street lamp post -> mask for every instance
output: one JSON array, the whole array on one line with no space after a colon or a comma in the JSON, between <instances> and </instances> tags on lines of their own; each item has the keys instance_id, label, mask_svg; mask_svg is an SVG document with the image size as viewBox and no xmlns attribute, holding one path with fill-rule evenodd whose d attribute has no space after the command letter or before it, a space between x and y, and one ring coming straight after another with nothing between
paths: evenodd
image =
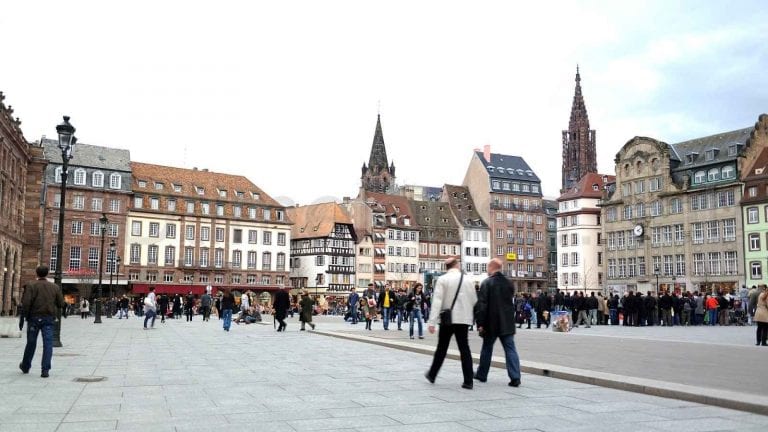
<instances>
[{"instance_id":1,"label":"street lamp post","mask_svg":"<svg viewBox=\"0 0 768 432\"><path fill-rule=\"evenodd\" d=\"M115 243L114 239L110 241L109 247L111 259L111 264L109 270L110 276L108 298L108 302L107 317L112 319L112 307L111 305L113 289L113 277L115 270L116 243Z\"/></svg>"},{"instance_id":2,"label":"street lamp post","mask_svg":"<svg viewBox=\"0 0 768 432\"><path fill-rule=\"evenodd\" d=\"M656 296L658 296L659 292L659 281L660 269L657 265L654 270L654 274L656 278Z\"/></svg>"},{"instance_id":3,"label":"street lamp post","mask_svg":"<svg viewBox=\"0 0 768 432\"><path fill-rule=\"evenodd\" d=\"M60 183L60 197L59 204L58 235L56 251L56 266L54 274L54 283L63 291L62 278L63 246L65 229L64 224L66 200L66 192L69 162L73 156L73 152L77 139L74 135L75 129L69 122L70 116L63 116L63 122L56 127L58 138L58 146L61 151L62 163L62 167ZM56 314L57 318L54 328L54 336L53 347L63 347L60 336L61 332L61 310L57 310Z\"/></svg>"},{"instance_id":4,"label":"street lamp post","mask_svg":"<svg viewBox=\"0 0 768 432\"><path fill-rule=\"evenodd\" d=\"M95 310L96 314L94 323L102 323L101 316L102 311L101 308L102 307L101 300L103 287L102 283L103 279L104 251L104 245L106 229L109 220L104 212L99 220L101 232L101 244L99 266L99 277L98 292L95 305Z\"/></svg>"},{"instance_id":5,"label":"street lamp post","mask_svg":"<svg viewBox=\"0 0 768 432\"><path fill-rule=\"evenodd\" d=\"M116 290L118 286L119 288L119 269L121 261L121 257L119 255L115 257L115 280Z\"/></svg>"}]
</instances>

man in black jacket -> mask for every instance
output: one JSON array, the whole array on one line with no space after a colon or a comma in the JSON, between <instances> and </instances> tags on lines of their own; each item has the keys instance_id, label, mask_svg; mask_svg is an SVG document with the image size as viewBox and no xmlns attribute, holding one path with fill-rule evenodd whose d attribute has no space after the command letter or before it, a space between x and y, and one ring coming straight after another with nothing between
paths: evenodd
<instances>
[{"instance_id":1,"label":"man in black jacket","mask_svg":"<svg viewBox=\"0 0 768 432\"><path fill-rule=\"evenodd\" d=\"M274 318L278 321L279 325L277 329L277 332L284 331L287 326L285 322L285 318L287 317L287 312L290 307L290 298L286 288L282 288L275 293L274 308Z\"/></svg>"},{"instance_id":2,"label":"man in black jacket","mask_svg":"<svg viewBox=\"0 0 768 432\"><path fill-rule=\"evenodd\" d=\"M539 290L535 305L537 307L535 308L537 317L537 328L540 328L542 324L546 324L546 328L549 328L550 321L549 319L549 315L551 308L551 301L549 295Z\"/></svg>"},{"instance_id":3,"label":"man in black jacket","mask_svg":"<svg viewBox=\"0 0 768 432\"><path fill-rule=\"evenodd\" d=\"M38 266L36 269L37 281L26 284L22 298L22 303L24 310L22 314L27 319L27 339L22 362L18 365L23 374L28 374L31 367L37 344L38 335L42 333L43 347L43 353L41 365L41 377L48 378L53 352L53 330L58 311L66 306L61 291L57 285L47 281L47 277L49 270L47 266Z\"/></svg>"},{"instance_id":4,"label":"man in black jacket","mask_svg":"<svg viewBox=\"0 0 768 432\"><path fill-rule=\"evenodd\" d=\"M481 350L479 365L474 377L478 381L485 382L489 370L494 342L499 338L505 351L507 371L510 379L509 385L515 387L519 386L521 381L519 358L514 342L515 322L514 289L509 281L501 272L502 264L500 260L494 259L487 265L489 276L481 285L475 310L475 316L479 334L483 337L483 344Z\"/></svg>"}]
</instances>

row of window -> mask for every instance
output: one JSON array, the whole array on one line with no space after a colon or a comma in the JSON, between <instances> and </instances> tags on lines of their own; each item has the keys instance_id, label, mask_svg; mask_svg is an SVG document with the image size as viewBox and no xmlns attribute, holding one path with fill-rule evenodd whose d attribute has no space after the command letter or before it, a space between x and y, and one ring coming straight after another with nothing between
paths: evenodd
<instances>
[{"instance_id":1,"label":"row of window","mask_svg":"<svg viewBox=\"0 0 768 432\"><path fill-rule=\"evenodd\" d=\"M539 242L544 240L544 231L536 231L510 230L496 229L496 239L503 239L506 237L507 241L514 242L516 237L518 243L524 243L527 241L529 244L533 242L535 237L535 241Z\"/></svg>"},{"instance_id":2,"label":"row of window","mask_svg":"<svg viewBox=\"0 0 768 432\"><path fill-rule=\"evenodd\" d=\"M560 266L565 267L572 266L576 267L580 265L580 256L578 252L573 252L569 253L561 253ZM570 255L570 260L569 258Z\"/></svg>"},{"instance_id":3,"label":"row of window","mask_svg":"<svg viewBox=\"0 0 768 432\"><path fill-rule=\"evenodd\" d=\"M183 193L183 187L181 184L171 183L172 188L175 193ZM229 192L225 189L217 188L217 194L219 197L226 198ZM164 190L164 183L155 181L154 180L153 185L154 190ZM201 186L194 186L195 193L199 195L205 195L205 188ZM245 198L246 192L234 190L233 193L235 198ZM148 182L145 180L138 180L137 182L139 187L143 188L147 187ZM250 195L253 200L260 200L260 194L252 191L251 190Z\"/></svg>"},{"instance_id":4,"label":"row of window","mask_svg":"<svg viewBox=\"0 0 768 432\"><path fill-rule=\"evenodd\" d=\"M160 237L160 222L149 222L148 227L148 237ZM131 236L143 236L143 221L132 221L131 228ZM165 238L176 238L177 232L177 225L174 223L165 223ZM196 233L196 226L187 224L189 225L184 225L185 240L195 241ZM233 229L231 242L235 244L243 243L243 229ZM200 241L210 241L210 232L211 228L207 226L201 226L199 230L199 235ZM214 227L215 242L224 242L226 231L224 227ZM247 230L247 240L249 244L258 244L258 230ZM262 230L262 245L272 245L272 232L267 230ZM286 246L286 233L281 232L277 234L277 246Z\"/></svg>"},{"instance_id":5,"label":"row of window","mask_svg":"<svg viewBox=\"0 0 768 432\"><path fill-rule=\"evenodd\" d=\"M516 222L521 225L523 222L527 222L529 226L533 224L535 219L536 225L540 225L543 223L543 219L542 215L536 215L520 213L505 212L497 211L495 214L495 220L498 222L504 221L506 215L507 224L512 224Z\"/></svg>"},{"instance_id":6,"label":"row of window","mask_svg":"<svg viewBox=\"0 0 768 432\"><path fill-rule=\"evenodd\" d=\"M72 194L71 208L77 210L85 210L86 197L81 194ZM103 198L91 198L91 203L90 207L92 211L103 211ZM121 208L121 201L118 199L111 199L109 203L109 207L108 211L112 213L119 213ZM59 208L61 204L61 196L59 192L54 195L53 208Z\"/></svg>"},{"instance_id":7,"label":"row of window","mask_svg":"<svg viewBox=\"0 0 768 432\"><path fill-rule=\"evenodd\" d=\"M706 192L691 194L688 198L689 210L694 211L736 206L735 193L733 189L716 192ZM664 204L661 200L657 200L650 203L641 202L634 205L627 205L623 206L623 219L628 220L650 216L656 217L664 215ZM685 211L683 199L678 197L667 199L667 204L668 214L679 214ZM610 207L606 209L606 218L608 222L614 222L618 220L618 207Z\"/></svg>"},{"instance_id":8,"label":"row of window","mask_svg":"<svg viewBox=\"0 0 768 432\"><path fill-rule=\"evenodd\" d=\"M88 270L89 278L99 272L100 250L98 247L90 247L86 249L80 246L70 246L69 251L69 256L68 271L72 272L75 271ZM117 251L108 249L104 268L104 272L110 274L115 273L117 261ZM49 264L51 269L55 269L58 261L58 246L52 244ZM87 252L87 256L83 256L83 252Z\"/></svg>"},{"instance_id":9,"label":"row of window","mask_svg":"<svg viewBox=\"0 0 768 432\"><path fill-rule=\"evenodd\" d=\"M747 224L755 224L760 223L760 212L758 207L755 206L747 208ZM768 206L764 206L764 218L765 222L768 222Z\"/></svg>"},{"instance_id":10,"label":"row of window","mask_svg":"<svg viewBox=\"0 0 768 432\"><path fill-rule=\"evenodd\" d=\"M424 243L420 243L419 251L421 255L438 255L438 249L439 251L439 255L448 256L455 256L460 254L460 247L457 245L450 245L430 243L431 244ZM408 254L407 248L404 247L403 256L413 256ZM392 251L393 246L388 246L389 255L393 255ZM398 251L399 247L395 249L395 255L399 255ZM412 252L415 252L416 248L413 248Z\"/></svg>"},{"instance_id":11,"label":"row of window","mask_svg":"<svg viewBox=\"0 0 768 432\"><path fill-rule=\"evenodd\" d=\"M280 275L267 275L247 274L244 280L246 285L271 285L274 279L274 284L281 286L284 284L284 276ZM225 283L225 274L214 274L212 280L208 274L199 274L197 282L204 284L210 283L221 284ZM145 278L146 282L159 282L159 272L155 271L147 271ZM131 281L140 281L141 276L141 272L137 270L130 270L127 277ZM162 278L162 282L177 282L175 279L175 272L164 272ZM239 284L243 283L243 278L241 274L231 274L228 283L235 284ZM194 283L194 274L189 273L185 273L178 282L190 283Z\"/></svg>"},{"instance_id":12,"label":"row of window","mask_svg":"<svg viewBox=\"0 0 768 432\"><path fill-rule=\"evenodd\" d=\"M541 202L537 199L533 199L513 197L506 196L500 197L495 195L493 198L493 206L497 208L512 209L521 209L525 211L541 209Z\"/></svg>"},{"instance_id":13,"label":"row of window","mask_svg":"<svg viewBox=\"0 0 768 432\"><path fill-rule=\"evenodd\" d=\"M207 267L222 268L226 267L238 269L243 267L243 250L231 250L231 262L225 262L225 251L222 247L214 249L212 263L209 248L202 247L197 250L197 260L195 260L196 247L184 247L182 260L176 263L176 246L165 246L163 266L184 266ZM130 244L130 263L134 265L140 265L144 246L139 244ZM145 247L147 252L147 265L158 265L160 249L158 245L150 245ZM272 271L272 252L261 252L261 270ZM247 251L246 256L246 268L251 269L257 268L258 251ZM285 271L286 254L281 252L276 255L275 271Z\"/></svg>"},{"instance_id":14,"label":"row of window","mask_svg":"<svg viewBox=\"0 0 768 432\"><path fill-rule=\"evenodd\" d=\"M611 258L607 260L609 278L630 278L641 276L655 275L658 271L658 276L686 276L686 258L684 254L673 255L653 256L651 272L647 272L645 257ZM738 257L736 251L692 253L693 276L701 276L736 275L738 271Z\"/></svg>"},{"instance_id":15,"label":"row of window","mask_svg":"<svg viewBox=\"0 0 768 432\"><path fill-rule=\"evenodd\" d=\"M392 229L387 230L388 239L393 240L416 241L418 241L418 235L417 231L407 231Z\"/></svg>"},{"instance_id":16,"label":"row of window","mask_svg":"<svg viewBox=\"0 0 768 432\"><path fill-rule=\"evenodd\" d=\"M87 183L87 173L85 169L79 168L74 170L72 177L71 177L74 185L85 186ZM104 187L105 174L100 171L96 171L91 174L91 180L90 185L93 187ZM120 189L122 176L117 173L111 173L109 176L109 189ZM62 167L57 167L55 170L55 180L57 184L61 184Z\"/></svg>"},{"instance_id":17,"label":"row of window","mask_svg":"<svg viewBox=\"0 0 768 432\"><path fill-rule=\"evenodd\" d=\"M731 165L728 165L721 168L713 168L706 171L702 170L697 171L694 173L693 184L695 185L712 182L735 179L736 175L735 167Z\"/></svg>"},{"instance_id":18,"label":"row of window","mask_svg":"<svg viewBox=\"0 0 768 432\"><path fill-rule=\"evenodd\" d=\"M71 229L70 233L73 235L83 235L85 223L85 221L76 220L71 222ZM119 224L110 223L105 226L105 235L114 238L119 236ZM101 236L101 224L97 221L91 221L89 224L89 232L91 236ZM52 220L52 233L57 234L59 230L59 220Z\"/></svg>"},{"instance_id":19,"label":"row of window","mask_svg":"<svg viewBox=\"0 0 768 432\"><path fill-rule=\"evenodd\" d=\"M496 190L529 193L539 193L540 189L539 185L534 183L521 183L504 181L496 180L492 180L492 188Z\"/></svg>"},{"instance_id":20,"label":"row of window","mask_svg":"<svg viewBox=\"0 0 768 432\"><path fill-rule=\"evenodd\" d=\"M697 244L723 242L732 242L736 240L736 219L729 219L690 223L690 236L692 244ZM650 228L651 245L655 247L659 246L680 245L684 244L686 235L683 224L675 224L655 227ZM629 231L616 231L607 233L607 242L608 250L634 249L639 244L633 232Z\"/></svg>"},{"instance_id":21,"label":"row of window","mask_svg":"<svg viewBox=\"0 0 768 432\"><path fill-rule=\"evenodd\" d=\"M477 241L488 242L488 230L477 231L479 230L464 230L464 241Z\"/></svg>"},{"instance_id":22,"label":"row of window","mask_svg":"<svg viewBox=\"0 0 768 432\"><path fill-rule=\"evenodd\" d=\"M285 215L283 210L252 207L250 206L245 208L249 219L257 219L260 215L263 220L268 221L273 219L273 210L274 212L274 221L285 221ZM149 197L149 209L156 210L160 210L160 197ZM170 212L177 212L177 199L166 199L166 210ZM200 213L204 215L211 215L211 204L208 202L200 202ZM233 217L238 218L243 217L243 205L232 205L232 211ZM134 198L134 208L139 209L144 208L144 197L137 194ZM225 204L219 203L215 203L215 216L225 216ZM186 213L195 213L196 209L196 201L186 200Z\"/></svg>"},{"instance_id":23,"label":"row of window","mask_svg":"<svg viewBox=\"0 0 768 432\"><path fill-rule=\"evenodd\" d=\"M503 245L498 245L496 248L496 256L503 256L507 253L516 253L517 259L520 260L533 260L535 256L535 258L542 258L544 255L544 248L538 247L533 248L529 247L526 248L519 246L515 249L515 247L511 245L507 245L506 249Z\"/></svg>"},{"instance_id":24,"label":"row of window","mask_svg":"<svg viewBox=\"0 0 768 432\"><path fill-rule=\"evenodd\" d=\"M647 180L647 189L646 186L646 180L629 181L623 182L621 186L622 196L625 197L635 194L642 194L646 192L656 192L661 190L663 186L663 182L662 177L655 177Z\"/></svg>"}]
</instances>

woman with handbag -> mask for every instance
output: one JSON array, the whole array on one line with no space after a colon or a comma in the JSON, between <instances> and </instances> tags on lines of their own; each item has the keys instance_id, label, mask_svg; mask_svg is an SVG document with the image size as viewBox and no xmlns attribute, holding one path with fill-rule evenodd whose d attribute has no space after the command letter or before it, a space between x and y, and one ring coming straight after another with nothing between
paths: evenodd
<instances>
[{"instance_id":1,"label":"woman with handbag","mask_svg":"<svg viewBox=\"0 0 768 432\"><path fill-rule=\"evenodd\" d=\"M463 377L462 389L473 389L473 369L471 353L468 342L468 330L474 319L474 307L477 301L477 295L472 282L469 278L465 278L460 269L460 260L455 257L445 260L446 273L437 280L432 300L432 309L440 312L431 315L428 322L428 331L433 334L438 318L440 326L438 337L438 343L431 367L425 376L430 383L434 382L445 358L451 338L455 335L460 354Z\"/></svg>"},{"instance_id":2,"label":"woman with handbag","mask_svg":"<svg viewBox=\"0 0 768 432\"><path fill-rule=\"evenodd\" d=\"M366 320L366 330L372 330L372 323L376 315L376 300L371 297L363 297L361 306L364 316Z\"/></svg>"}]
</instances>

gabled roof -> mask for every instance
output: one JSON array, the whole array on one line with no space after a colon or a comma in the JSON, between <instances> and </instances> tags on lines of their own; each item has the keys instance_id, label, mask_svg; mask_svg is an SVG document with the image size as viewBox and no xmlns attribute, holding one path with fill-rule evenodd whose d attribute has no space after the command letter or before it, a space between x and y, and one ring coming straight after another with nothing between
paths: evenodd
<instances>
[{"instance_id":1,"label":"gabled roof","mask_svg":"<svg viewBox=\"0 0 768 432\"><path fill-rule=\"evenodd\" d=\"M475 206L470 192L468 187L452 185L445 184L444 189L443 200L448 202L452 212L459 224L466 228L485 229L489 228L478 212Z\"/></svg>"},{"instance_id":2,"label":"gabled roof","mask_svg":"<svg viewBox=\"0 0 768 432\"><path fill-rule=\"evenodd\" d=\"M768 178L768 147L762 149L755 160L755 161L748 171L744 173L743 181L746 182L765 179Z\"/></svg>"},{"instance_id":3,"label":"gabled roof","mask_svg":"<svg viewBox=\"0 0 768 432\"><path fill-rule=\"evenodd\" d=\"M162 192L155 189L155 183L163 183L162 194L184 196L200 200L238 202L259 206L283 208L279 203L244 176L212 172L207 170L189 169L143 163L139 162L132 162L133 184L132 188L135 193L155 193ZM182 186L181 192L174 192L173 184ZM144 187L138 186L142 181L147 183ZM221 191L226 191L226 196L221 196Z\"/></svg>"},{"instance_id":4,"label":"gabled roof","mask_svg":"<svg viewBox=\"0 0 768 432\"><path fill-rule=\"evenodd\" d=\"M606 175L595 173L588 173L579 180L576 186L570 189L558 197L557 201L561 201L578 198L594 198L599 199L603 197L603 188L606 182L608 184L615 182L615 175ZM605 176L607 182L602 181Z\"/></svg>"},{"instance_id":5,"label":"gabled roof","mask_svg":"<svg viewBox=\"0 0 768 432\"><path fill-rule=\"evenodd\" d=\"M386 218L385 224L389 227L417 230L420 229L415 219L414 213L407 198L399 195L392 195L374 192L366 192L366 201L370 206L377 205L381 206L384 210ZM410 219L410 225L405 224L405 218ZM392 223L392 215L396 218L396 223Z\"/></svg>"},{"instance_id":6,"label":"gabled roof","mask_svg":"<svg viewBox=\"0 0 768 432\"><path fill-rule=\"evenodd\" d=\"M485 160L482 151L476 151L475 153L482 163L488 172L489 177L499 179L517 180L535 182L540 182L540 180L523 158L516 156L493 153L490 154L490 161ZM493 166L493 172L488 168Z\"/></svg>"},{"instance_id":7,"label":"gabled roof","mask_svg":"<svg viewBox=\"0 0 768 432\"><path fill-rule=\"evenodd\" d=\"M416 217L416 220L420 228L420 237L422 241L460 243L461 239L459 235L458 227L451 212L449 203L432 201L420 201L412 200L410 203ZM451 233L451 237L448 237L448 233Z\"/></svg>"},{"instance_id":8,"label":"gabled roof","mask_svg":"<svg viewBox=\"0 0 768 432\"><path fill-rule=\"evenodd\" d=\"M70 166L88 167L107 170L131 172L130 150L112 148L108 147L77 143L74 147L72 160L69 162ZM41 145L42 145L45 158L49 161L55 164L62 164L61 150L59 149L57 140L47 139L42 139Z\"/></svg>"},{"instance_id":9,"label":"gabled roof","mask_svg":"<svg viewBox=\"0 0 768 432\"><path fill-rule=\"evenodd\" d=\"M336 224L340 224L349 225L351 235L355 238L354 230L352 221L348 213L338 204L332 202L296 207L290 207L286 209L289 219L293 221L292 232L292 239L299 239L327 237L334 231Z\"/></svg>"},{"instance_id":10,"label":"gabled roof","mask_svg":"<svg viewBox=\"0 0 768 432\"><path fill-rule=\"evenodd\" d=\"M745 146L754 127L745 128L681 142L670 145L672 151L670 155L673 160L677 160L681 162L678 169L688 169L736 159L736 155L728 155L729 147L736 145L738 150ZM715 150L714 159L707 161L704 154L709 150ZM692 163L688 163L688 158L689 154L695 156Z\"/></svg>"}]
</instances>

